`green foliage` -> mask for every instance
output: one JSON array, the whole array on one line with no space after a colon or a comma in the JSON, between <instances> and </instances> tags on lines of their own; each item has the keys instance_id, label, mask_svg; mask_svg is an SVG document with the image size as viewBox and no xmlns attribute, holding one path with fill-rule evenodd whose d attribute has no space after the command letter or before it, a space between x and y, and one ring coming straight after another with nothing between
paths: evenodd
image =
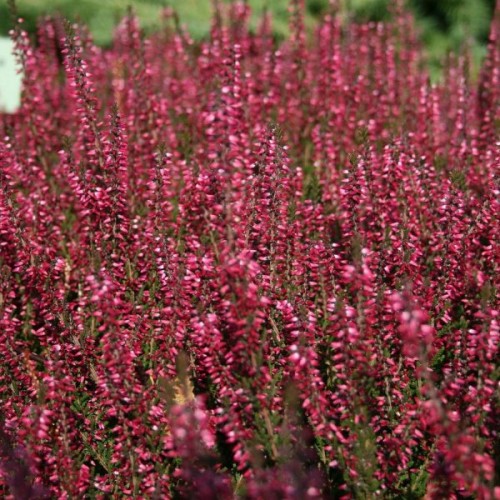
<instances>
[{"instance_id":1,"label":"green foliage","mask_svg":"<svg viewBox=\"0 0 500 500\"><path fill-rule=\"evenodd\" d=\"M162 7L172 6L178 11L181 21L187 25L195 39L206 36L210 27L211 0L185 0L178 2L171 0L109 0L104 3L94 0L18 0L18 12L25 20L25 26L30 31L34 31L37 17L44 14L59 12L66 17L73 19L80 19L89 25L97 43L105 45L110 42L114 25L123 15L130 4L137 13L145 29L150 30L159 27L161 20L159 13ZM423 40L428 49L430 68L437 72L440 68L439 61L447 52L458 49L468 42L476 62L484 55L484 46L487 40L490 20L494 9L494 0L406 0L416 16ZM345 12L358 21L381 21L388 18L390 1L386 0L345 0L340 2ZM267 8L272 12L275 32L278 37L286 34L288 23L288 0L248 0L255 14L252 21L255 27L257 17ZM307 0L306 4L309 21L325 14L328 9L328 0ZM5 0L0 5L0 35L7 35L10 25L10 18Z\"/></svg>"},{"instance_id":2,"label":"green foliage","mask_svg":"<svg viewBox=\"0 0 500 500\"><path fill-rule=\"evenodd\" d=\"M318 177L315 172L311 172L307 177L305 183L305 187L304 198L312 201L315 203L320 203L322 196L322 191L320 182Z\"/></svg>"}]
</instances>

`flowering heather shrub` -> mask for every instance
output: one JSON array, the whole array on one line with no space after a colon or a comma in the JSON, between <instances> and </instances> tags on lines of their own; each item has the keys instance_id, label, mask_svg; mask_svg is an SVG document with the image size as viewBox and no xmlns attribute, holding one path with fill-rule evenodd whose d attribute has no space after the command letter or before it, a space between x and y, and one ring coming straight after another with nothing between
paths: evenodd
<instances>
[{"instance_id":1,"label":"flowering heather shrub","mask_svg":"<svg viewBox=\"0 0 500 500\"><path fill-rule=\"evenodd\" d=\"M500 498L499 314L498 309L499 236L500 9L493 21L487 57L477 82L470 81L467 54L449 60L442 84L431 86L410 16L398 6L389 24L342 25L333 5L312 38L305 37L301 0L292 3L290 37L277 47L269 17L264 17L256 34L248 29L249 9L243 2L215 10L210 39L196 45L167 10L162 31L145 40L132 13L117 28L112 49L94 47L87 29L41 18L35 45L18 24L13 34L24 71L24 96L18 114L0 116L0 307L1 495L7 498L289 498Z\"/></svg>"}]
</instances>

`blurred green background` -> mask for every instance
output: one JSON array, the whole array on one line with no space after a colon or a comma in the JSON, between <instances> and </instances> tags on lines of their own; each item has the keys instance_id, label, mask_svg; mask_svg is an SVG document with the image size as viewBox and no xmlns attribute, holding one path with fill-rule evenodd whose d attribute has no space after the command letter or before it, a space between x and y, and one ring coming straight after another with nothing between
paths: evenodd
<instances>
[{"instance_id":1,"label":"blurred green background","mask_svg":"<svg viewBox=\"0 0 500 500\"><path fill-rule=\"evenodd\" d=\"M203 37L208 33L211 11L210 0L16 0L20 15L25 18L28 29L32 30L39 15L48 13L59 12L71 19L80 19L89 25L97 43L104 45L109 43L114 25L126 11L128 5L132 5L139 16L143 27L148 30L153 29L159 25L162 7L170 6L175 8L179 14L182 22L186 24L195 38ZM491 19L494 9L495 0L407 0L406 2L415 14L432 65L438 67L443 56L451 50L458 50L467 40L471 47L477 62L484 53ZM341 0L342 8L357 20L381 20L387 17L387 6L392 0ZM286 34L288 22L287 0L248 0L254 11L254 21L265 7L269 8L274 14L276 34L281 35ZM322 15L327 8L328 0L305 0L310 21ZM7 0L0 0L0 35L7 35L10 25Z\"/></svg>"}]
</instances>

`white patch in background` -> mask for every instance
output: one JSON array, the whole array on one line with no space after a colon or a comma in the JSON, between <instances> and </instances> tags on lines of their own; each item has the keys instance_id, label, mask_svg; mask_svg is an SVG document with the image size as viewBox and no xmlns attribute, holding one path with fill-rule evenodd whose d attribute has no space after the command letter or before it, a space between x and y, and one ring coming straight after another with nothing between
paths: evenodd
<instances>
[{"instance_id":1,"label":"white patch in background","mask_svg":"<svg viewBox=\"0 0 500 500\"><path fill-rule=\"evenodd\" d=\"M14 45L11 39L6 37L0 37L0 112L15 113L18 109L20 105L21 93L22 76L18 71L18 67L14 54L13 56Z\"/></svg>"}]
</instances>

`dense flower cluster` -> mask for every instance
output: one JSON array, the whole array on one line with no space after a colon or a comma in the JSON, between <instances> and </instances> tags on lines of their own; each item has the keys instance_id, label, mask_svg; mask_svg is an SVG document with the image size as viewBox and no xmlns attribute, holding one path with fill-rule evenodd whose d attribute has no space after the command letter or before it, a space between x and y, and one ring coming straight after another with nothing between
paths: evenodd
<instances>
[{"instance_id":1,"label":"dense flower cluster","mask_svg":"<svg viewBox=\"0 0 500 500\"><path fill-rule=\"evenodd\" d=\"M145 38L132 13L118 26L111 49L97 48L86 28L42 18L34 44L19 24L12 34L24 72L23 107L14 115L0 115L0 496L10 498L288 498L500 498L499 314L497 297L499 269L500 159L500 9L493 20L487 55L478 78L470 76L468 54L448 60L441 84L430 84L412 20L397 1L389 24L343 24L334 4L311 38L305 34L302 0L291 3L290 37L277 44L268 14L252 31L246 2L217 7L209 39L195 44L170 10L165 11L163 31Z\"/></svg>"}]
</instances>

